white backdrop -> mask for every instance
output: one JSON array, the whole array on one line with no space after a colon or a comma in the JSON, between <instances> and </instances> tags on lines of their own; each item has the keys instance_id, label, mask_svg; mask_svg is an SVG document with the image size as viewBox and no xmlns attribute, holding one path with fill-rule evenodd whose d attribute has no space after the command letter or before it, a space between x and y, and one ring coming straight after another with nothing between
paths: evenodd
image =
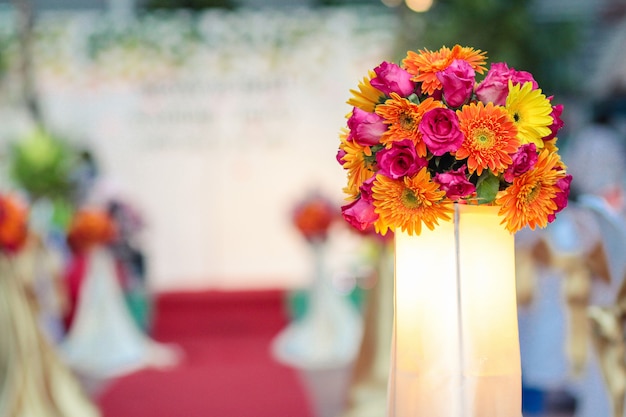
<instances>
[{"instance_id":1,"label":"white backdrop","mask_svg":"<svg viewBox=\"0 0 626 417\"><path fill-rule=\"evenodd\" d=\"M56 36L43 36L37 48L38 80L47 121L54 131L93 148L103 169L107 191L124 194L142 211L148 223L144 243L149 257L150 279L156 289L300 286L307 281L310 263L306 245L288 220L294 202L316 188L341 204L345 175L335 160L339 131L350 108L345 102L360 79L383 59L389 59L395 18L376 9L330 9L325 11L295 10L288 12L269 11L209 12L195 24L185 17L148 19L136 24L130 34L105 25L96 15L50 17L41 27ZM333 268L346 268L354 256L355 238L340 226L333 234Z\"/></svg>"}]
</instances>

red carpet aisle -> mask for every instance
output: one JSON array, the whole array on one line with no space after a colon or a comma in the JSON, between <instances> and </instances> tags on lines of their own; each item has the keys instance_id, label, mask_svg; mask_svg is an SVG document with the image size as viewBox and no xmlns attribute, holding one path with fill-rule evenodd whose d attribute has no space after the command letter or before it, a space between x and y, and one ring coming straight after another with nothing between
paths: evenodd
<instances>
[{"instance_id":1,"label":"red carpet aisle","mask_svg":"<svg viewBox=\"0 0 626 417\"><path fill-rule=\"evenodd\" d=\"M105 417L311 417L308 400L296 372L275 362L269 352L270 341L287 323L282 291L261 291L257 292L217 292L162 294L156 301L154 336L157 341L176 343L184 349L186 355L182 364L169 371L145 370L112 382L97 399Z\"/></svg>"}]
</instances>

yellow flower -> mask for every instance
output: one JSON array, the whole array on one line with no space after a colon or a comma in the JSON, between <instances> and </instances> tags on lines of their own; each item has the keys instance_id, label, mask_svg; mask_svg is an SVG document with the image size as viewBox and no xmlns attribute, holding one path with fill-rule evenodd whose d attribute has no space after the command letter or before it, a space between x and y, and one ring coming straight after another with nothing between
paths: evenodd
<instances>
[{"instance_id":1,"label":"yellow flower","mask_svg":"<svg viewBox=\"0 0 626 417\"><path fill-rule=\"evenodd\" d=\"M347 170L348 185L342 190L353 199L357 197L360 191L359 189L363 182L374 175L372 168L375 158L369 146L362 146L353 141L347 141L348 132L343 128L340 137L341 142L339 148L346 153L342 158L343 164L343 168Z\"/></svg>"},{"instance_id":2,"label":"yellow flower","mask_svg":"<svg viewBox=\"0 0 626 417\"><path fill-rule=\"evenodd\" d=\"M553 139L546 141L542 142L544 143L544 148L552 153L557 153L559 149L556 144L558 139L559 138L555 137Z\"/></svg>"},{"instance_id":3,"label":"yellow flower","mask_svg":"<svg viewBox=\"0 0 626 417\"><path fill-rule=\"evenodd\" d=\"M433 182L426 168L422 168L416 175L410 178L406 177L402 180L394 180L382 175L377 175L372 187L375 211L380 216L375 225L376 231L385 236L388 229L394 229L399 228L411 235L420 235L422 228L422 223L432 231L438 223L438 219L449 220L452 212L452 202L445 197L445 192L439 189L439 185Z\"/></svg>"},{"instance_id":4,"label":"yellow flower","mask_svg":"<svg viewBox=\"0 0 626 417\"><path fill-rule=\"evenodd\" d=\"M509 80L509 93L507 97L505 106L514 121L518 131L518 138L522 144L534 143L538 149L543 148L544 144L542 138L552 133L549 127L553 122L551 115L552 111L552 107L550 102L540 89L533 90L531 81L522 84L514 84Z\"/></svg>"},{"instance_id":5,"label":"yellow flower","mask_svg":"<svg viewBox=\"0 0 626 417\"><path fill-rule=\"evenodd\" d=\"M419 53L408 51L407 56L403 59L402 63L407 72L415 76L411 80L422 83L421 87L423 92L432 95L434 91L442 88L441 84L436 75L437 72L444 70L451 64L453 60L458 59L467 61L475 71L481 74L485 71L486 53L469 47L462 47L459 45L455 45L452 50L444 46L437 51L431 51L427 49L420 50Z\"/></svg>"},{"instance_id":6,"label":"yellow flower","mask_svg":"<svg viewBox=\"0 0 626 417\"><path fill-rule=\"evenodd\" d=\"M539 154L537 163L533 169L514 179L513 183L499 194L495 203L501 206L499 214L504 216L502 223L506 223L506 227L512 234L527 225L532 229L539 227L544 228L547 224L548 216L556 210L557 206L554 200L555 196L560 190L556 182L566 176L566 171L555 169L564 167L558 155L545 150Z\"/></svg>"},{"instance_id":7,"label":"yellow flower","mask_svg":"<svg viewBox=\"0 0 626 417\"><path fill-rule=\"evenodd\" d=\"M511 154L515 153L520 145L516 136L517 130L512 120L504 108L489 102L486 106L481 102L464 105L457 113L459 120L459 126L465 138L461 146L456 153L456 159L460 160L467 158L467 165L470 173L476 171L479 176L483 170L488 169L495 173L503 172L512 162Z\"/></svg>"},{"instance_id":8,"label":"yellow flower","mask_svg":"<svg viewBox=\"0 0 626 417\"><path fill-rule=\"evenodd\" d=\"M385 119L383 122L389 125L388 129L382 136L380 142L387 145L393 142L408 139L412 140L415 145L418 156L423 157L427 155L427 148L423 140L418 128L424 114L433 108L444 107L444 104L429 97L418 105L392 92L390 99L376 107L376 113Z\"/></svg>"},{"instance_id":9,"label":"yellow flower","mask_svg":"<svg viewBox=\"0 0 626 417\"><path fill-rule=\"evenodd\" d=\"M346 103L350 105L361 109L368 112L374 112L375 105L386 95L371 85L370 80L376 76L376 73L372 70L368 70L368 76L364 77L358 86L358 90L351 89L350 91L353 96Z\"/></svg>"}]
</instances>

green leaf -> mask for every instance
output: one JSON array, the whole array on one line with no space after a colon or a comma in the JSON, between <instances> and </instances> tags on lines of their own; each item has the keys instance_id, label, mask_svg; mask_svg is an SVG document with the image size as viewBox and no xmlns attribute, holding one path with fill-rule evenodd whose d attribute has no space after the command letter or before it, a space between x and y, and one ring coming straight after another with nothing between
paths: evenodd
<instances>
[{"instance_id":1,"label":"green leaf","mask_svg":"<svg viewBox=\"0 0 626 417\"><path fill-rule=\"evenodd\" d=\"M485 171L480 177L477 182L477 193L480 204L484 204L489 203L495 200L499 187L500 182L498 178L488 171Z\"/></svg>"},{"instance_id":2,"label":"green leaf","mask_svg":"<svg viewBox=\"0 0 626 417\"><path fill-rule=\"evenodd\" d=\"M415 104L420 104L420 101L418 95L414 93L413 93L407 97L408 100Z\"/></svg>"}]
</instances>

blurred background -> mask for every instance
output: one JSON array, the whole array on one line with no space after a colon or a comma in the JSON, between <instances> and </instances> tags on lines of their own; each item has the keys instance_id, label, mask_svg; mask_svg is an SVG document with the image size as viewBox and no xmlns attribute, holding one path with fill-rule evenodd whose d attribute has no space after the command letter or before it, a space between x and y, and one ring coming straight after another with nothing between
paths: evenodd
<instances>
[{"instance_id":1,"label":"blurred background","mask_svg":"<svg viewBox=\"0 0 626 417\"><path fill-rule=\"evenodd\" d=\"M510 67L531 72L545 93L565 108L558 146L566 150L577 134L592 125L609 125L617 144L610 161L601 156L578 163L579 173L602 166L622 186L623 143L626 133L626 59L621 51L626 39L626 0L129 0L0 0L0 192L18 195L30 208L30 224L56 262L41 274L52 289L39 289L38 310L49 323L46 333L98 413L108 417L131 416L374 416L383 414L345 414L352 367L360 347L366 300L380 277L390 279L388 242L353 232L340 218L345 174L335 158L348 107L349 90L383 60L399 62L407 51L460 44L487 51L489 62L506 61ZM577 397L569 379L527 385L525 404L527 416L574 415ZM93 272L77 247L95 232L108 254ZM113 284L85 291L86 276L108 272L116 276ZM79 217L90 210L106 213L107 219ZM320 358L309 341L326 339ZM111 221L116 237L102 234ZM573 195L589 192L574 182ZM0 417L22 415L4 410L0 404ZM564 298L557 291L552 300L558 307ZM111 320L102 318L119 307L119 313ZM107 363L106 356L119 350L120 354ZM100 338L88 338L99 327ZM52 308L41 307L52 297Z\"/></svg>"}]
</instances>

